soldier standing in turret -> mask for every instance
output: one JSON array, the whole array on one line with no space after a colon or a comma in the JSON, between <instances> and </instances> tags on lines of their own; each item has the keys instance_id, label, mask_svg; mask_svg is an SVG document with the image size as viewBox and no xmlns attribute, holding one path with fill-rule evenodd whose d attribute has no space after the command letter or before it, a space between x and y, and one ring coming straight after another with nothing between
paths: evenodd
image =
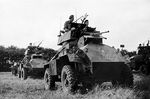
<instances>
[{"instance_id":1,"label":"soldier standing in turret","mask_svg":"<svg viewBox=\"0 0 150 99\"><path fill-rule=\"evenodd\" d=\"M141 52L142 48L141 50L141 44L139 44L138 49L138 54L141 54L142 50Z\"/></svg>"},{"instance_id":2,"label":"soldier standing in turret","mask_svg":"<svg viewBox=\"0 0 150 99\"><path fill-rule=\"evenodd\" d=\"M25 53L25 57L24 58L26 62L27 63L28 63L31 57L31 55L33 51L32 46L33 48L32 43L29 43L29 45L26 50Z\"/></svg>"},{"instance_id":3,"label":"soldier standing in turret","mask_svg":"<svg viewBox=\"0 0 150 99\"><path fill-rule=\"evenodd\" d=\"M30 53L32 49L32 43L29 43L29 45L26 50L25 52L25 56L28 56Z\"/></svg>"}]
</instances>

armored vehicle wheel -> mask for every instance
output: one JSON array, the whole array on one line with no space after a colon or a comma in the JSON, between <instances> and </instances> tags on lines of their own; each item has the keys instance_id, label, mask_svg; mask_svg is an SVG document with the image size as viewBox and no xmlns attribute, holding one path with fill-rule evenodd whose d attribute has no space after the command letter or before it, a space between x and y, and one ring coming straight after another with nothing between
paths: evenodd
<instances>
[{"instance_id":1,"label":"armored vehicle wheel","mask_svg":"<svg viewBox=\"0 0 150 99\"><path fill-rule=\"evenodd\" d=\"M21 71L21 80L23 80L27 79L27 69L26 68L22 68Z\"/></svg>"},{"instance_id":2,"label":"armored vehicle wheel","mask_svg":"<svg viewBox=\"0 0 150 99\"><path fill-rule=\"evenodd\" d=\"M132 87L133 85L133 77L132 72L128 66L124 66L124 68L122 70L120 78L119 83L120 84L127 87Z\"/></svg>"},{"instance_id":3,"label":"armored vehicle wheel","mask_svg":"<svg viewBox=\"0 0 150 99\"><path fill-rule=\"evenodd\" d=\"M76 84L77 82L74 70L70 67L72 66L66 65L65 65L62 70L61 75L61 79L62 87L64 92L69 92L70 93L74 92L76 87L77 87Z\"/></svg>"},{"instance_id":4,"label":"armored vehicle wheel","mask_svg":"<svg viewBox=\"0 0 150 99\"><path fill-rule=\"evenodd\" d=\"M45 86L46 91L47 90L51 89L51 90L55 88L55 81L54 76L50 75L50 72L48 68L45 70L44 78Z\"/></svg>"}]
</instances>

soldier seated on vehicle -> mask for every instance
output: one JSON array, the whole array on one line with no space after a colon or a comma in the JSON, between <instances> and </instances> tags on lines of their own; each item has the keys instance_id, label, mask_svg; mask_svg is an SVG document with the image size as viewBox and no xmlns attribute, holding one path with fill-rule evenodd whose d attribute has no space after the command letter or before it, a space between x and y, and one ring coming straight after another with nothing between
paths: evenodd
<instances>
[{"instance_id":1,"label":"soldier seated on vehicle","mask_svg":"<svg viewBox=\"0 0 150 99\"><path fill-rule=\"evenodd\" d=\"M141 54L142 52L142 48L141 44L139 44L138 49L138 54Z\"/></svg>"},{"instance_id":2,"label":"soldier seated on vehicle","mask_svg":"<svg viewBox=\"0 0 150 99\"><path fill-rule=\"evenodd\" d=\"M86 25L83 30L86 31L87 31L89 23L89 21L87 20L85 20L84 23Z\"/></svg>"},{"instance_id":3,"label":"soldier seated on vehicle","mask_svg":"<svg viewBox=\"0 0 150 99\"><path fill-rule=\"evenodd\" d=\"M71 23L73 23L74 19L74 15L70 15L69 20L65 22L64 27L65 32L67 32L71 30L72 31L76 29L73 27L71 27Z\"/></svg>"}]
</instances>

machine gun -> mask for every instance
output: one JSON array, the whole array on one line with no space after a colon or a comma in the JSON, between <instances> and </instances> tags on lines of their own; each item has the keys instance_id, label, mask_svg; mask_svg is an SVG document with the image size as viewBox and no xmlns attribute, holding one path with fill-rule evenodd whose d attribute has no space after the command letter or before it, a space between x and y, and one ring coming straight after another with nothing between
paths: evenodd
<instances>
[{"instance_id":1,"label":"machine gun","mask_svg":"<svg viewBox=\"0 0 150 99\"><path fill-rule=\"evenodd\" d=\"M105 33L109 33L109 31L99 32L101 31L95 31L93 32L85 32L82 34L87 36L85 37L91 37L94 38L92 37L96 38L94 37L98 38L96 37L100 38L99 37L104 39L108 39L106 37L100 36Z\"/></svg>"},{"instance_id":2,"label":"machine gun","mask_svg":"<svg viewBox=\"0 0 150 99\"><path fill-rule=\"evenodd\" d=\"M109 33L109 31L99 32L101 31L96 31L92 32L84 32L83 35L94 36L92 37L97 37L101 36L102 37L101 35L105 33ZM107 39L105 37L102 38Z\"/></svg>"}]
</instances>

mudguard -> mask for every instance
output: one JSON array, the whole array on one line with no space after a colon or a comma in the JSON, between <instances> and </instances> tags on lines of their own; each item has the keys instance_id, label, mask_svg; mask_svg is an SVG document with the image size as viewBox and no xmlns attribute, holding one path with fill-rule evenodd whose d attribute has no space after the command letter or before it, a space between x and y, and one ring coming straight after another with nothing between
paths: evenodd
<instances>
[{"instance_id":1,"label":"mudguard","mask_svg":"<svg viewBox=\"0 0 150 99\"><path fill-rule=\"evenodd\" d=\"M49 65L49 70L51 75L57 75L57 67L56 69L57 63L56 65L57 61L56 63L57 60L54 60L50 61L48 65Z\"/></svg>"},{"instance_id":2,"label":"mudguard","mask_svg":"<svg viewBox=\"0 0 150 99\"><path fill-rule=\"evenodd\" d=\"M91 62L89 58L84 52L83 50L79 49L77 49L75 53L69 54L67 54L70 62L75 62L80 63L88 67L91 67Z\"/></svg>"}]
</instances>

